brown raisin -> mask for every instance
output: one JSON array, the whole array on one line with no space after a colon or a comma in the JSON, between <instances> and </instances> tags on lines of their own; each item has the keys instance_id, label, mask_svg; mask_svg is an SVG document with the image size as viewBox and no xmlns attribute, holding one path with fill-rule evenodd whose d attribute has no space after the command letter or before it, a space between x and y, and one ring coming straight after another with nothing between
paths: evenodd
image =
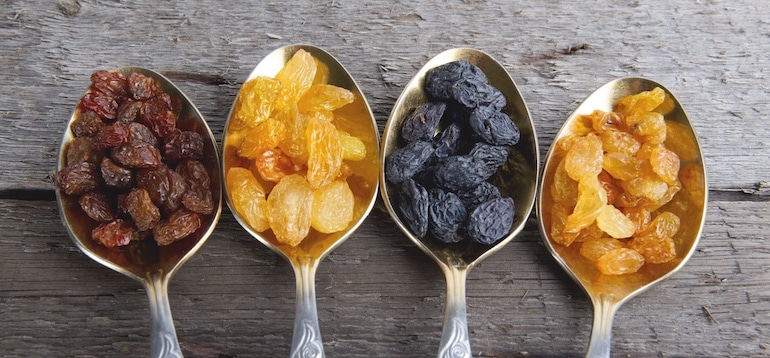
<instances>
[{"instance_id":1,"label":"brown raisin","mask_svg":"<svg viewBox=\"0 0 770 358\"><path fill-rule=\"evenodd\" d=\"M128 81L130 92L133 98L139 100L145 100L154 97L159 93L161 93L162 90L158 84L154 79L138 73L133 73L128 77Z\"/></svg>"},{"instance_id":2,"label":"brown raisin","mask_svg":"<svg viewBox=\"0 0 770 358\"><path fill-rule=\"evenodd\" d=\"M112 159L121 166L129 168L157 168L161 162L161 156L159 150L149 143L141 141L133 141L121 145L112 149L111 152Z\"/></svg>"},{"instance_id":3,"label":"brown raisin","mask_svg":"<svg viewBox=\"0 0 770 358\"><path fill-rule=\"evenodd\" d=\"M115 119L117 114L118 107L118 103L115 97L96 90L87 93L81 98L80 105L83 109L91 110L102 118L111 119Z\"/></svg>"},{"instance_id":4,"label":"brown raisin","mask_svg":"<svg viewBox=\"0 0 770 358\"><path fill-rule=\"evenodd\" d=\"M79 198L78 202L82 210L92 219L98 222L105 223L110 222L116 219L114 208L111 202L106 194L99 192L88 192Z\"/></svg>"},{"instance_id":5,"label":"brown raisin","mask_svg":"<svg viewBox=\"0 0 770 358\"><path fill-rule=\"evenodd\" d=\"M150 195L154 203L166 213L170 213L175 211L180 207L182 197L188 188L185 179L178 173L164 165L162 165L155 169L142 169L137 174L137 186L146 189Z\"/></svg>"},{"instance_id":6,"label":"brown raisin","mask_svg":"<svg viewBox=\"0 0 770 358\"><path fill-rule=\"evenodd\" d=\"M58 187L68 195L81 195L87 192L97 189L100 185L101 179L96 165L88 162L80 162L64 168L58 173L56 183Z\"/></svg>"},{"instance_id":7,"label":"brown raisin","mask_svg":"<svg viewBox=\"0 0 770 358\"><path fill-rule=\"evenodd\" d=\"M131 240L136 232L136 229L131 222L120 219L113 220L114 221L100 225L92 230L92 238L107 247L125 246L130 243Z\"/></svg>"},{"instance_id":8,"label":"brown raisin","mask_svg":"<svg viewBox=\"0 0 770 358\"><path fill-rule=\"evenodd\" d=\"M173 133L175 129L177 116L171 109L170 99L167 95L162 94L143 102L139 116L139 122L149 127L157 137L165 137Z\"/></svg>"},{"instance_id":9,"label":"brown raisin","mask_svg":"<svg viewBox=\"0 0 770 358\"><path fill-rule=\"evenodd\" d=\"M130 98L119 104L117 113L116 120L122 122L126 123L130 123L137 120L142 104L141 102Z\"/></svg>"},{"instance_id":10,"label":"brown raisin","mask_svg":"<svg viewBox=\"0 0 770 358\"><path fill-rule=\"evenodd\" d=\"M139 188L133 190L126 196L125 203L127 211L133 220L137 228L142 231L151 229L160 221L160 212L157 206L152 201L149 194L145 189Z\"/></svg>"},{"instance_id":11,"label":"brown raisin","mask_svg":"<svg viewBox=\"0 0 770 358\"><path fill-rule=\"evenodd\" d=\"M183 131L183 132L172 134L164 139L163 152L163 156L166 161L170 163L175 163L183 159L198 159L202 156L204 148L204 142L202 136L196 132L188 131Z\"/></svg>"},{"instance_id":12,"label":"brown raisin","mask_svg":"<svg viewBox=\"0 0 770 358\"><path fill-rule=\"evenodd\" d=\"M170 215L167 220L162 221L153 228L153 235L155 240L159 246L163 246L168 245L176 241L184 238L195 232L201 225L201 218L200 214L191 211L184 208L181 208Z\"/></svg>"},{"instance_id":13,"label":"brown raisin","mask_svg":"<svg viewBox=\"0 0 770 358\"><path fill-rule=\"evenodd\" d=\"M124 123L120 122L116 122L104 127L96 134L94 141L97 149L102 149L115 147L124 143L128 142L130 132L128 126Z\"/></svg>"},{"instance_id":14,"label":"brown raisin","mask_svg":"<svg viewBox=\"0 0 770 358\"><path fill-rule=\"evenodd\" d=\"M150 129L146 126L137 122L133 122L128 125L129 129L129 141L141 141L149 143L154 147L158 147L158 139Z\"/></svg>"},{"instance_id":15,"label":"brown raisin","mask_svg":"<svg viewBox=\"0 0 770 358\"><path fill-rule=\"evenodd\" d=\"M105 124L99 115L95 112L91 110L84 110L71 125L71 129L75 137L88 137L96 135L105 125Z\"/></svg>"},{"instance_id":16,"label":"brown raisin","mask_svg":"<svg viewBox=\"0 0 770 358\"><path fill-rule=\"evenodd\" d=\"M66 161L67 165L83 162L99 163L103 156L103 152L96 150L92 139L87 137L75 137L68 145L66 149Z\"/></svg>"},{"instance_id":17,"label":"brown raisin","mask_svg":"<svg viewBox=\"0 0 770 358\"><path fill-rule=\"evenodd\" d=\"M118 72L112 72L104 70L98 70L91 75L91 80L93 88L110 95L118 99L129 96L128 83L127 78L122 74Z\"/></svg>"},{"instance_id":18,"label":"brown raisin","mask_svg":"<svg viewBox=\"0 0 770 358\"><path fill-rule=\"evenodd\" d=\"M104 157L100 163L101 175L107 187L119 189L126 189L132 184L133 176L133 172L129 169L120 166L108 157Z\"/></svg>"}]
</instances>

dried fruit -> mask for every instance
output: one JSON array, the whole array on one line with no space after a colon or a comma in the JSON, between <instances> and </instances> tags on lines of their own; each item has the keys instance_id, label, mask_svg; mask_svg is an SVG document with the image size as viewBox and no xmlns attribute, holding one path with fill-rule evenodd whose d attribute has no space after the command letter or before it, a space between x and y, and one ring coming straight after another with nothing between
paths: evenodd
<instances>
[{"instance_id":1,"label":"dried fruit","mask_svg":"<svg viewBox=\"0 0 770 358\"><path fill-rule=\"evenodd\" d=\"M429 213L428 213L430 200L426 189L411 179L407 179L399 185L397 208L404 222L415 236L422 238L427 234Z\"/></svg>"},{"instance_id":2,"label":"dried fruit","mask_svg":"<svg viewBox=\"0 0 770 358\"><path fill-rule=\"evenodd\" d=\"M167 220L162 221L153 227L153 237L159 246L164 246L169 245L190 235L200 228L202 221L200 214L190 211L185 208L180 208L169 216Z\"/></svg>"},{"instance_id":3,"label":"dried fruit","mask_svg":"<svg viewBox=\"0 0 770 358\"><path fill-rule=\"evenodd\" d=\"M254 159L258 157L263 152L277 147L286 136L288 130L286 124L279 120L272 118L268 118L259 123L253 130L250 130L241 143L238 149L238 155L245 158Z\"/></svg>"},{"instance_id":4,"label":"dried fruit","mask_svg":"<svg viewBox=\"0 0 770 358\"><path fill-rule=\"evenodd\" d=\"M141 141L132 141L111 149L110 155L113 161L124 168L156 168L161 164L162 160L160 152L156 147L149 143Z\"/></svg>"},{"instance_id":5,"label":"dried fruit","mask_svg":"<svg viewBox=\"0 0 770 358\"><path fill-rule=\"evenodd\" d=\"M452 99L452 93L451 91L452 85L464 78L474 78L482 82L487 82L487 78L481 69L465 60L460 60L447 63L427 71L424 89L428 96L435 100L447 100Z\"/></svg>"},{"instance_id":6,"label":"dried fruit","mask_svg":"<svg viewBox=\"0 0 770 358\"><path fill-rule=\"evenodd\" d=\"M612 238L593 238L595 239L590 239L583 242L580 247L580 254L592 261L596 261L605 254L614 249L625 248L626 246L622 241Z\"/></svg>"},{"instance_id":7,"label":"dried fruit","mask_svg":"<svg viewBox=\"0 0 770 358\"><path fill-rule=\"evenodd\" d=\"M423 141L430 141L434 136L437 127L446 109L446 103L442 102L429 102L417 108L403 121L401 128L401 135L403 139L409 142L420 140Z\"/></svg>"},{"instance_id":8,"label":"dried fruit","mask_svg":"<svg viewBox=\"0 0 770 358\"><path fill-rule=\"evenodd\" d=\"M249 170L241 167L233 167L228 170L226 177L226 183L230 197L231 202L235 210L242 219L246 221L247 225L256 231L261 232L266 231L270 226L267 210L267 203L264 189Z\"/></svg>"},{"instance_id":9,"label":"dried fruit","mask_svg":"<svg viewBox=\"0 0 770 358\"><path fill-rule=\"evenodd\" d=\"M471 114L469 118L470 125L474 132L486 142L493 145L505 146L511 146L516 144L520 139L520 132L509 116L495 108L487 106L476 107Z\"/></svg>"},{"instance_id":10,"label":"dried fruit","mask_svg":"<svg viewBox=\"0 0 770 358\"><path fill-rule=\"evenodd\" d=\"M397 184L415 176L419 172L423 170L433 155L434 149L431 143L423 141L416 141L409 143L405 146L395 151L386 159L385 168L387 180L393 184Z\"/></svg>"},{"instance_id":11,"label":"dried fruit","mask_svg":"<svg viewBox=\"0 0 770 358\"><path fill-rule=\"evenodd\" d=\"M592 224L596 218L607 204L607 198L606 193L596 177L587 177L579 182L578 189L578 198L573 212L569 215L565 224L565 231L570 232L576 232Z\"/></svg>"},{"instance_id":12,"label":"dried fruit","mask_svg":"<svg viewBox=\"0 0 770 358\"><path fill-rule=\"evenodd\" d=\"M130 192L125 199L125 203L127 211L133 220L137 228L141 231L152 229L160 220L160 211L157 206L153 203L148 192L144 189L138 188Z\"/></svg>"},{"instance_id":13,"label":"dried fruit","mask_svg":"<svg viewBox=\"0 0 770 358\"><path fill-rule=\"evenodd\" d=\"M169 163L176 163L181 160L186 159L198 159L203 155L204 149L204 142L203 138L199 133L191 131L184 131L172 134L164 138L163 153L164 160Z\"/></svg>"},{"instance_id":14,"label":"dried fruit","mask_svg":"<svg viewBox=\"0 0 770 358\"><path fill-rule=\"evenodd\" d=\"M275 77L280 83L278 95L274 103L275 108L280 109L284 109L297 103L300 98L309 90L312 85L316 72L316 63L311 54L300 48L285 64Z\"/></svg>"},{"instance_id":15,"label":"dried fruit","mask_svg":"<svg viewBox=\"0 0 770 358\"><path fill-rule=\"evenodd\" d=\"M348 185L345 181L335 180L329 184L313 191L313 196L311 226L316 230L322 233L331 233L341 231L347 228L353 218L354 202L354 195Z\"/></svg>"},{"instance_id":16,"label":"dried fruit","mask_svg":"<svg viewBox=\"0 0 770 358\"><path fill-rule=\"evenodd\" d=\"M498 241L507 235L511 229L515 212L513 199L507 198L499 198L483 203L475 208L469 215L467 230L469 236L476 242L483 244L490 245Z\"/></svg>"},{"instance_id":17,"label":"dried fruit","mask_svg":"<svg viewBox=\"0 0 770 358\"><path fill-rule=\"evenodd\" d=\"M582 137L577 138L575 142L567 153L564 159L565 163L565 169L569 176L574 180L579 181L583 178L596 176L602 171L603 156L602 143L598 136L592 133Z\"/></svg>"},{"instance_id":18,"label":"dried fruit","mask_svg":"<svg viewBox=\"0 0 770 358\"><path fill-rule=\"evenodd\" d=\"M298 110L303 113L307 113L319 111L333 111L346 105L353 102L355 98L352 92L344 88L324 83L318 83L311 86L308 90L297 102Z\"/></svg>"},{"instance_id":19,"label":"dried fruit","mask_svg":"<svg viewBox=\"0 0 770 358\"><path fill-rule=\"evenodd\" d=\"M503 93L495 87L486 82L479 79L471 77L472 78L464 78L452 85L451 90L452 98L465 107L469 109L475 109L481 107L490 107L497 111L501 110L506 106L507 101Z\"/></svg>"},{"instance_id":20,"label":"dried fruit","mask_svg":"<svg viewBox=\"0 0 770 358\"><path fill-rule=\"evenodd\" d=\"M437 188L429 190L429 204L428 209L429 225L430 231L433 237L445 243L452 243L461 241L464 237L460 231L468 216L468 213L461 199L455 194L451 192L446 192Z\"/></svg>"},{"instance_id":21,"label":"dried fruit","mask_svg":"<svg viewBox=\"0 0 770 358\"><path fill-rule=\"evenodd\" d=\"M110 222L116 219L113 205L107 195L99 192L90 192L81 196L78 200L78 202L82 210L92 219L98 222L105 223Z\"/></svg>"},{"instance_id":22,"label":"dried fruit","mask_svg":"<svg viewBox=\"0 0 770 358\"><path fill-rule=\"evenodd\" d=\"M644 265L645 261L643 256L635 250L628 248L616 248L610 250L606 253L598 258L596 262L596 266L602 274L609 275L619 275L636 272Z\"/></svg>"},{"instance_id":23,"label":"dried fruit","mask_svg":"<svg viewBox=\"0 0 770 358\"><path fill-rule=\"evenodd\" d=\"M137 229L129 222L121 219L117 219L108 223L101 224L92 230L91 235L94 240L109 248L127 245L132 239Z\"/></svg>"},{"instance_id":24,"label":"dried fruit","mask_svg":"<svg viewBox=\"0 0 770 358\"><path fill-rule=\"evenodd\" d=\"M57 174L56 184L66 195L81 195L99 188L101 182L101 178L96 165L88 162L81 162L66 167Z\"/></svg>"},{"instance_id":25,"label":"dried fruit","mask_svg":"<svg viewBox=\"0 0 770 358\"><path fill-rule=\"evenodd\" d=\"M270 117L273 110L275 101L279 94L280 81L272 78L261 76L257 76L243 84L236 100L235 107L234 123L235 127L242 128L251 128L255 127L260 123Z\"/></svg>"},{"instance_id":26,"label":"dried fruit","mask_svg":"<svg viewBox=\"0 0 770 358\"><path fill-rule=\"evenodd\" d=\"M619 239L631 237L634 233L636 228L636 225L618 209L611 205L605 205L599 214L596 219L596 223L599 228L613 238Z\"/></svg>"},{"instance_id":27,"label":"dried fruit","mask_svg":"<svg viewBox=\"0 0 770 358\"><path fill-rule=\"evenodd\" d=\"M312 189L316 189L326 185L333 181L338 176L343 156L339 135L335 126L331 123L312 116L307 123L306 135L308 143L307 180Z\"/></svg>"},{"instance_id":28,"label":"dried fruit","mask_svg":"<svg viewBox=\"0 0 770 358\"><path fill-rule=\"evenodd\" d=\"M271 228L279 242L291 246L297 246L308 234L311 226L313 198L313 191L308 182L302 175L293 174L285 177L273 188L267 199L268 218Z\"/></svg>"}]
</instances>

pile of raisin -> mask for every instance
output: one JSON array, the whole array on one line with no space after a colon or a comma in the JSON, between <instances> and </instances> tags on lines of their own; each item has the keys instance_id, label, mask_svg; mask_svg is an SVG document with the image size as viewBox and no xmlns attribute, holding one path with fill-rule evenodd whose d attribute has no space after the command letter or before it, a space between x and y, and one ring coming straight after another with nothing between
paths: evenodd
<instances>
[{"instance_id":1,"label":"pile of raisin","mask_svg":"<svg viewBox=\"0 0 770 358\"><path fill-rule=\"evenodd\" d=\"M342 118L338 110L355 101L355 95L347 89L329 84L329 68L308 52L300 48L274 77L258 76L245 82L239 92L227 130L225 144L226 185L233 208L249 227L258 232L272 231L277 241L290 246L298 246L312 231L327 234L346 230L353 220L355 203L365 195L356 185L356 174L348 163L363 161L367 153L365 144L360 138L345 131L340 123L347 122L364 123L357 118Z\"/></svg>"},{"instance_id":2,"label":"pile of raisin","mask_svg":"<svg viewBox=\"0 0 770 358\"><path fill-rule=\"evenodd\" d=\"M520 136L519 130L509 116L502 111L507 102L503 93L489 83L487 77L479 67L467 61L461 60L439 66L427 72L424 86L429 102L414 109L401 126L402 147L392 153L385 161L385 178L398 188L396 197L398 212L413 234L421 238L430 237L444 243L456 243L468 237L475 242L488 245L495 243L508 234L512 226L515 212L513 198L502 196L499 189L488 180L507 162L510 147L518 143Z\"/></svg>"},{"instance_id":3,"label":"pile of raisin","mask_svg":"<svg viewBox=\"0 0 770 358\"><path fill-rule=\"evenodd\" d=\"M555 145L553 180L549 188L553 203L550 227L551 238L557 243L579 251L582 256L593 262L600 272L607 275L618 275L636 272L644 265L670 262L677 257L675 235L680 229L680 218L665 204L674 203L675 195L683 189L702 191L703 172L691 165L680 166L680 156L667 146L670 136L677 143L685 143L686 134L678 124L665 122L664 114L671 109L670 100L661 88L654 89L619 99L611 112L597 110L590 114L579 116L572 126L573 134L560 139ZM685 203L675 203L679 207Z\"/></svg>"},{"instance_id":4,"label":"pile of raisin","mask_svg":"<svg viewBox=\"0 0 770 358\"><path fill-rule=\"evenodd\" d=\"M152 237L159 246L168 245L193 233L200 227L204 216L212 213L214 209L210 179L201 158L204 150L204 138L196 132L183 131L176 127L178 99L168 95L154 79L139 73L132 73L127 77L120 73L101 70L91 74L91 88L81 99L77 110L79 114L70 127L74 137L65 150L65 167L57 173L56 187L67 196L77 196L81 209L98 225L91 231L92 239L107 247L126 246L132 241Z\"/></svg>"}]
</instances>

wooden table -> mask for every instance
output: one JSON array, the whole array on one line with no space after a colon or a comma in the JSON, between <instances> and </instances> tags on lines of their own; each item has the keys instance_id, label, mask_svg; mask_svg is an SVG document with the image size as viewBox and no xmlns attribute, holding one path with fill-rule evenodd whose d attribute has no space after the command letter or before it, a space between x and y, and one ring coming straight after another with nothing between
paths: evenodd
<instances>
[{"instance_id":1,"label":"wooden table","mask_svg":"<svg viewBox=\"0 0 770 358\"><path fill-rule=\"evenodd\" d=\"M504 1L270 1L258 2L182 1L59 1L4 1L0 18L0 110L2 114L0 195L0 355L11 357L120 357L148 355L149 317L146 294L139 284L90 260L76 249L60 221L50 179L63 129L93 70L137 65L165 73L196 103L220 139L226 115L243 80L263 56L279 46L294 43L314 44L334 54L360 83L382 130L393 103L409 79L430 57L455 46L484 50L503 63L518 85L533 116L543 156L560 125L577 104L602 83L622 76L641 76L660 81L679 96L694 123L705 152L710 187L707 220L700 245L687 266L673 278L625 304L614 319L613 356L770 356L770 194L769 183L770 97L770 3L762 1L594 1L578 2ZM398 230L380 203L358 231L321 264L317 276L317 299L325 350L329 357L419 357L436 355L441 332L446 284L439 269ZM294 314L295 285L291 266L246 233L226 208L213 236L170 282L170 304L184 355L192 357L280 357L289 355ZM585 353L592 323L590 301L554 261L542 243L534 214L521 235L469 273L467 292L469 327L474 357L579 356Z\"/></svg>"}]
</instances>

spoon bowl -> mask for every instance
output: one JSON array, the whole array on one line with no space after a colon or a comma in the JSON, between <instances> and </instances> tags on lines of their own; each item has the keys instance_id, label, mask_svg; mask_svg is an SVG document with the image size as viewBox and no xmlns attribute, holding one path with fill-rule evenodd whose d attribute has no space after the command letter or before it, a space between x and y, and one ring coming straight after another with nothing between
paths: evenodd
<instances>
[{"instance_id":1,"label":"spoon bowl","mask_svg":"<svg viewBox=\"0 0 770 358\"><path fill-rule=\"evenodd\" d=\"M276 49L265 57L253 70L246 81L259 76L274 77L299 49L311 54L319 66L323 66L327 77L326 83L347 89L354 94L354 101L334 111L334 122L338 129L342 129L361 140L366 148L366 154L363 160L346 162L352 170L353 175L347 180L351 187L357 187L352 220L345 230L332 233L324 233L311 229L308 235L295 247L278 241L272 229L260 232L251 227L246 219L240 215L233 205L230 191L226 190L226 199L232 213L245 230L263 244L289 261L294 270L297 288L296 312L291 352L291 357L324 357L324 353L318 320L315 295L315 272L320 262L332 251L350 237L363 222L374 205L378 188L378 156L379 151L378 132L374 117L364 95L352 76L338 60L322 49L308 45L290 45ZM236 139L230 133L237 102L237 98L230 111L226 125L223 143L223 177L232 166L238 166L239 160L237 152Z\"/></svg>"},{"instance_id":2,"label":"spoon bowl","mask_svg":"<svg viewBox=\"0 0 770 358\"><path fill-rule=\"evenodd\" d=\"M91 231L96 225L80 208L77 197L65 195L56 189L56 196L62 220L76 246L94 261L140 282L146 290L150 301L151 326L151 357L181 357L181 352L172 319L168 299L168 284L171 278L177 271L205 242L214 230L222 209L220 167L216 141L204 118L188 97L168 79L159 73L147 69L132 67L125 67L114 70L127 76L132 73L139 73L156 80L165 93L179 100L179 118L176 124L178 129L198 132L204 140L204 153L201 161L206 168L210 179L214 208L212 213L204 216L199 229L189 236L166 246L158 246L145 240L132 242L123 248L108 248L91 239ZM71 128L72 124L80 115L80 110L78 105L71 117L63 137L59 151L56 172L64 169L66 162L66 148L74 138Z\"/></svg>"},{"instance_id":3,"label":"spoon bowl","mask_svg":"<svg viewBox=\"0 0 770 358\"><path fill-rule=\"evenodd\" d=\"M587 357L608 357L610 353L612 320L618 308L630 299L665 280L681 269L694 252L700 237L705 220L707 193L705 166L701 149L692 125L681 104L671 92L659 83L643 78L622 78L608 82L585 99L568 118L554 139L545 159L543 173L538 193L537 212L541 234L546 246L554 258L591 299L594 309L594 322ZM575 245L565 246L556 243L550 235L552 216L549 209L553 206L551 187L558 162L563 156L556 147L555 143L568 136L574 134L573 125L579 116L590 114L595 110L612 111L614 105L620 98L656 88L662 88L666 95L664 118L670 131L675 128L678 134L672 139L672 133L665 144L680 157L682 166L688 165L697 172L699 190L688 190L686 186L676 194L672 200L660 209L671 211L681 218L681 225L674 239L676 243L676 258L668 263L656 264L645 264L637 273L622 275L603 275L595 268L594 264L580 254Z\"/></svg>"},{"instance_id":4,"label":"spoon bowl","mask_svg":"<svg viewBox=\"0 0 770 358\"><path fill-rule=\"evenodd\" d=\"M438 264L445 276L447 283L447 293L443 332L438 357L470 357L471 353L467 325L467 317L465 301L465 281L468 271L487 257L499 250L521 232L534 206L539 162L537 139L533 123L525 103L516 85L504 67L488 54L474 49L458 48L444 51L427 62L408 83L397 100L393 108L383 131L380 174L381 192L384 202L393 220L407 237ZM398 187L386 180L384 162L392 153L405 145L400 136L400 130L404 121L413 110L428 101L423 86L427 72L435 67L458 60L465 60L479 67L489 79L489 83L500 90L505 96L507 104L503 110L514 122L520 130L521 137L519 142L511 148L507 161L492 179L503 197L512 197L515 203L515 214L511 230L502 239L491 245L478 244L467 238L455 244L441 243L428 237L420 238L411 231L409 227L397 213ZM438 125L440 130L447 126L443 121Z\"/></svg>"}]
</instances>

